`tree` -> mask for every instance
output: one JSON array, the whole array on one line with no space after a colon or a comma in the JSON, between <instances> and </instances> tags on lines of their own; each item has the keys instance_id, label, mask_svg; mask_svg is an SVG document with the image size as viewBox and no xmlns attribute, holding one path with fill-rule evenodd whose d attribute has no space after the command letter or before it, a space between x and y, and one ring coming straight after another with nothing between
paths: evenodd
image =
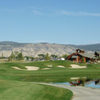
<instances>
[{"instance_id":1,"label":"tree","mask_svg":"<svg viewBox=\"0 0 100 100\"><path fill-rule=\"evenodd\" d=\"M29 60L29 56L25 56L25 59L28 60Z\"/></svg>"},{"instance_id":2,"label":"tree","mask_svg":"<svg viewBox=\"0 0 100 100\"><path fill-rule=\"evenodd\" d=\"M55 58L59 57L56 55L51 55L51 57Z\"/></svg>"},{"instance_id":3,"label":"tree","mask_svg":"<svg viewBox=\"0 0 100 100\"><path fill-rule=\"evenodd\" d=\"M8 61L12 61L12 57L10 56L9 55Z\"/></svg>"},{"instance_id":4,"label":"tree","mask_svg":"<svg viewBox=\"0 0 100 100\"><path fill-rule=\"evenodd\" d=\"M4 59L4 56L2 52L2 59Z\"/></svg>"},{"instance_id":5,"label":"tree","mask_svg":"<svg viewBox=\"0 0 100 100\"><path fill-rule=\"evenodd\" d=\"M34 57L30 57L31 61L35 60L34 59Z\"/></svg>"},{"instance_id":6,"label":"tree","mask_svg":"<svg viewBox=\"0 0 100 100\"><path fill-rule=\"evenodd\" d=\"M66 59L68 56L69 55L66 54L62 55L62 57Z\"/></svg>"},{"instance_id":7,"label":"tree","mask_svg":"<svg viewBox=\"0 0 100 100\"><path fill-rule=\"evenodd\" d=\"M85 63L85 59L86 58L82 57L82 63Z\"/></svg>"},{"instance_id":8,"label":"tree","mask_svg":"<svg viewBox=\"0 0 100 100\"><path fill-rule=\"evenodd\" d=\"M8 61L13 61L11 60L15 59L15 54L14 56L13 50L10 56L9 55Z\"/></svg>"},{"instance_id":9,"label":"tree","mask_svg":"<svg viewBox=\"0 0 100 100\"><path fill-rule=\"evenodd\" d=\"M22 53L23 52L19 53L17 57L19 61L20 60L23 60L24 58Z\"/></svg>"},{"instance_id":10,"label":"tree","mask_svg":"<svg viewBox=\"0 0 100 100\"><path fill-rule=\"evenodd\" d=\"M45 55L43 54L38 54L39 58L41 59L45 59Z\"/></svg>"},{"instance_id":11,"label":"tree","mask_svg":"<svg viewBox=\"0 0 100 100\"><path fill-rule=\"evenodd\" d=\"M50 58L48 53L46 53L45 58L45 60L49 60Z\"/></svg>"},{"instance_id":12,"label":"tree","mask_svg":"<svg viewBox=\"0 0 100 100\"><path fill-rule=\"evenodd\" d=\"M13 50L11 55L12 59L15 59L15 53L14 55Z\"/></svg>"},{"instance_id":13,"label":"tree","mask_svg":"<svg viewBox=\"0 0 100 100\"><path fill-rule=\"evenodd\" d=\"M16 51L14 52L15 56L16 60L17 58L17 57L19 53L20 52Z\"/></svg>"},{"instance_id":14,"label":"tree","mask_svg":"<svg viewBox=\"0 0 100 100\"><path fill-rule=\"evenodd\" d=\"M58 56L53 54L50 56L51 60L55 60L59 57Z\"/></svg>"}]
</instances>

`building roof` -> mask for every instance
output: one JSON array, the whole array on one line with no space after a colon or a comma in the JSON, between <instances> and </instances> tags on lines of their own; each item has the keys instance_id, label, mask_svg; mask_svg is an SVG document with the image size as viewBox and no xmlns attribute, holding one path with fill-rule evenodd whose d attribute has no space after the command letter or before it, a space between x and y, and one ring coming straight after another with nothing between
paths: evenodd
<instances>
[{"instance_id":1,"label":"building roof","mask_svg":"<svg viewBox=\"0 0 100 100\"><path fill-rule=\"evenodd\" d=\"M94 51L99 54L100 54L100 51Z\"/></svg>"},{"instance_id":2,"label":"building roof","mask_svg":"<svg viewBox=\"0 0 100 100\"><path fill-rule=\"evenodd\" d=\"M75 55L70 58L77 58L79 56L75 56Z\"/></svg>"},{"instance_id":3,"label":"building roof","mask_svg":"<svg viewBox=\"0 0 100 100\"><path fill-rule=\"evenodd\" d=\"M79 53L79 55L89 58L94 58L96 57L92 54L83 53L85 54L83 54Z\"/></svg>"}]
</instances>

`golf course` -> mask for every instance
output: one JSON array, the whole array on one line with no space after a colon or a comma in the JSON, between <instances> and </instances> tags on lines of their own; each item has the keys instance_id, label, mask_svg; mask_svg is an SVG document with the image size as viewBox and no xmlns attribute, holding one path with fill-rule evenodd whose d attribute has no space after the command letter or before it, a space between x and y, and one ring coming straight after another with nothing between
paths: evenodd
<instances>
[{"instance_id":1,"label":"golf course","mask_svg":"<svg viewBox=\"0 0 100 100\"><path fill-rule=\"evenodd\" d=\"M70 90L58 87L51 86L42 84L38 84L41 82L47 83L56 82L70 82L72 77L86 77L90 79L98 79L100 75L100 64L98 63L87 63L89 64L84 63L80 64L78 63L74 63L70 61L62 61L58 60L60 61L40 61L35 62L15 61L7 62L9 61L1 62L0 65L0 100L71 100L72 96L73 96L73 92ZM72 65L78 66L77 68L73 68ZM83 68L81 68L81 66L86 66ZM80 69L79 67L80 65Z\"/></svg>"}]
</instances>

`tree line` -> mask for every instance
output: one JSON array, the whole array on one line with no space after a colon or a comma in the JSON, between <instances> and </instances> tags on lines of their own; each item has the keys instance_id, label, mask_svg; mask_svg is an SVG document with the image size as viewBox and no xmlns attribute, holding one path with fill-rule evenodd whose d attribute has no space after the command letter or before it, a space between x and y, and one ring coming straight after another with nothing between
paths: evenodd
<instances>
[{"instance_id":1,"label":"tree line","mask_svg":"<svg viewBox=\"0 0 100 100\"><path fill-rule=\"evenodd\" d=\"M16 52L18 51L13 52L13 50L11 54L8 58L8 61L17 60L24 60L24 58L22 52Z\"/></svg>"},{"instance_id":2,"label":"tree line","mask_svg":"<svg viewBox=\"0 0 100 100\"><path fill-rule=\"evenodd\" d=\"M13 50L8 58L8 61L19 60L24 60L28 61L29 60L33 61L35 58L31 56L23 56L23 53L22 52L14 51L13 53ZM49 53L45 53L47 54L38 54L38 59L41 60L56 60L60 57L57 55L53 54L49 55ZM61 56L61 57L65 58L69 55L65 54ZM5 58L2 52L2 57L0 57L2 59L4 59Z\"/></svg>"}]
</instances>

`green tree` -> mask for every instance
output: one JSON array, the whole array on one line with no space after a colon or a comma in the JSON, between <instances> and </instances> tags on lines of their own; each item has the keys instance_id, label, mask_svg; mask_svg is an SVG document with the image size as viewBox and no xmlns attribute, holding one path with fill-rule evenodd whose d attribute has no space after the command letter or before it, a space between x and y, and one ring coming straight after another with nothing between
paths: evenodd
<instances>
[{"instance_id":1,"label":"green tree","mask_svg":"<svg viewBox=\"0 0 100 100\"><path fill-rule=\"evenodd\" d=\"M30 57L31 61L35 60L34 59L34 57Z\"/></svg>"},{"instance_id":2,"label":"green tree","mask_svg":"<svg viewBox=\"0 0 100 100\"><path fill-rule=\"evenodd\" d=\"M23 52L19 53L17 57L19 61L20 60L23 60L24 58L22 53Z\"/></svg>"},{"instance_id":3,"label":"green tree","mask_svg":"<svg viewBox=\"0 0 100 100\"><path fill-rule=\"evenodd\" d=\"M29 60L30 57L29 56L25 56L26 60Z\"/></svg>"},{"instance_id":4,"label":"green tree","mask_svg":"<svg viewBox=\"0 0 100 100\"><path fill-rule=\"evenodd\" d=\"M39 58L41 59L45 59L45 55L43 54L38 54Z\"/></svg>"},{"instance_id":5,"label":"green tree","mask_svg":"<svg viewBox=\"0 0 100 100\"><path fill-rule=\"evenodd\" d=\"M10 55L8 58L8 61L12 61L12 57Z\"/></svg>"},{"instance_id":6,"label":"green tree","mask_svg":"<svg viewBox=\"0 0 100 100\"><path fill-rule=\"evenodd\" d=\"M15 54L14 56L13 50L10 56L9 55L8 61L13 61L11 60L15 59Z\"/></svg>"},{"instance_id":7,"label":"green tree","mask_svg":"<svg viewBox=\"0 0 100 100\"><path fill-rule=\"evenodd\" d=\"M59 57L56 55L52 54L50 57L51 60L55 60Z\"/></svg>"},{"instance_id":8,"label":"green tree","mask_svg":"<svg viewBox=\"0 0 100 100\"><path fill-rule=\"evenodd\" d=\"M85 63L85 59L86 58L82 57L82 63Z\"/></svg>"},{"instance_id":9,"label":"green tree","mask_svg":"<svg viewBox=\"0 0 100 100\"><path fill-rule=\"evenodd\" d=\"M4 59L4 56L2 52L2 57L0 58Z\"/></svg>"},{"instance_id":10,"label":"green tree","mask_svg":"<svg viewBox=\"0 0 100 100\"><path fill-rule=\"evenodd\" d=\"M17 59L19 52L17 51L14 52L15 55L16 61Z\"/></svg>"},{"instance_id":11,"label":"green tree","mask_svg":"<svg viewBox=\"0 0 100 100\"><path fill-rule=\"evenodd\" d=\"M49 54L47 53L46 52L45 59L46 60L50 60Z\"/></svg>"},{"instance_id":12,"label":"green tree","mask_svg":"<svg viewBox=\"0 0 100 100\"><path fill-rule=\"evenodd\" d=\"M55 55L51 55L52 58L57 58L59 56Z\"/></svg>"},{"instance_id":13,"label":"green tree","mask_svg":"<svg viewBox=\"0 0 100 100\"><path fill-rule=\"evenodd\" d=\"M61 56L64 58L67 58L68 56L69 55L65 54Z\"/></svg>"}]
</instances>

